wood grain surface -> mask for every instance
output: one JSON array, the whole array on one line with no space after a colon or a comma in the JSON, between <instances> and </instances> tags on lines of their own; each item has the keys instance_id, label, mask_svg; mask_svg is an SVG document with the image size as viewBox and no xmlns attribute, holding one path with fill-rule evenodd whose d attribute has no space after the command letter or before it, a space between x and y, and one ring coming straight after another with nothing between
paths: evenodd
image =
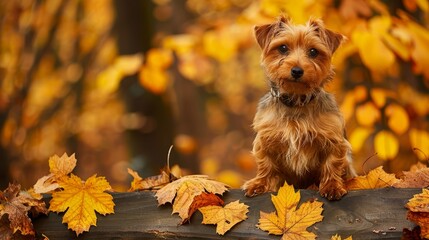
<instances>
[{"instance_id":1,"label":"wood grain surface","mask_svg":"<svg viewBox=\"0 0 429 240\"><path fill-rule=\"evenodd\" d=\"M241 190L231 190L224 195L225 204L237 200L249 205L248 219L238 224L223 236L216 235L215 225L201 225L202 216L198 211L192 216L190 224L179 225L180 219L177 214L171 215L172 209L170 204L159 207L153 192L114 193L115 214L104 216L97 214L97 227L91 226L90 231L82 234L78 237L62 223L62 214L51 213L47 216L40 216L33 221L38 235L45 234L50 240L61 239L280 239L280 236L271 235L255 227L260 216L260 211L269 212L274 211L274 207L271 201L271 194L265 194L252 198L246 198ZM384 189L351 191L339 201L329 201L321 197L316 191L308 190L301 190L301 202L316 198L324 203L323 220L307 229L318 235L318 239L328 239L335 234L339 234L344 238L352 235L354 240L361 239L400 239L404 228L412 229L415 225L406 219L406 210L404 206L413 195L421 192L421 189L399 189L388 188ZM45 197L48 202L49 197Z\"/></svg>"}]
</instances>

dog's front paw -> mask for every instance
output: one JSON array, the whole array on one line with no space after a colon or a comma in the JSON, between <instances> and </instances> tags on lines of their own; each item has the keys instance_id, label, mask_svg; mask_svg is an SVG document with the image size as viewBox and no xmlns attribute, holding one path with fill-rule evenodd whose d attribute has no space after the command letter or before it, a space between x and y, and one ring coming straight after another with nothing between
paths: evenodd
<instances>
[{"instance_id":1,"label":"dog's front paw","mask_svg":"<svg viewBox=\"0 0 429 240\"><path fill-rule=\"evenodd\" d=\"M242 188L245 192L245 195L248 197L253 197L266 192L269 190L268 187L268 186L265 180L260 178L255 178L248 181L244 184Z\"/></svg>"},{"instance_id":2,"label":"dog's front paw","mask_svg":"<svg viewBox=\"0 0 429 240\"><path fill-rule=\"evenodd\" d=\"M328 199L329 200L338 200L342 198L347 192L347 191L345 188L343 183L341 182L336 181L332 180L333 181L328 181L327 183L323 185L321 184L319 187L319 191L322 197L324 197Z\"/></svg>"}]
</instances>

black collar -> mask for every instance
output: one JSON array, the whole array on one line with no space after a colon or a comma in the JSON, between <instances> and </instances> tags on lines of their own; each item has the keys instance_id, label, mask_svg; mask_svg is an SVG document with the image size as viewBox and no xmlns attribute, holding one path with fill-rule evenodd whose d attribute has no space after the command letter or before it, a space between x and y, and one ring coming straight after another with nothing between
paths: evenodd
<instances>
[{"instance_id":1,"label":"black collar","mask_svg":"<svg viewBox=\"0 0 429 240\"><path fill-rule=\"evenodd\" d=\"M284 93L280 94L278 87L276 85L272 84L271 86L271 90L270 91L272 96L277 99L286 106L291 108L294 107L302 107L308 104L313 100L314 100L317 95L319 91L313 92L309 94L301 94L303 95L295 94L290 94Z\"/></svg>"}]
</instances>

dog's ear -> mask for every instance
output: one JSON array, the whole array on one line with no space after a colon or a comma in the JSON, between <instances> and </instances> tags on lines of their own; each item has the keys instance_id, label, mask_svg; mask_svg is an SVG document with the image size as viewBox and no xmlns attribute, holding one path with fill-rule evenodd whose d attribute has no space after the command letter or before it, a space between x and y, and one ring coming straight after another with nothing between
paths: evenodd
<instances>
[{"instance_id":1,"label":"dog's ear","mask_svg":"<svg viewBox=\"0 0 429 240\"><path fill-rule=\"evenodd\" d=\"M269 42L272 37L273 34L274 24L264 24L266 25L255 26L254 29L255 36L258 43L261 49L264 49L265 47Z\"/></svg>"},{"instance_id":2,"label":"dog's ear","mask_svg":"<svg viewBox=\"0 0 429 240\"><path fill-rule=\"evenodd\" d=\"M254 27L255 36L258 43L261 48L262 49L263 49L268 45L270 41L273 37L275 31L279 29L284 28L290 21L290 19L284 15L281 15L275 23L257 26Z\"/></svg>"},{"instance_id":3,"label":"dog's ear","mask_svg":"<svg viewBox=\"0 0 429 240\"><path fill-rule=\"evenodd\" d=\"M342 42L346 40L346 38L344 35L337 33L325 28L325 27L322 20L318 19L310 19L308 23L308 25L309 25L314 28L314 31L318 32L319 36L324 40L329 47L331 51L332 55L335 52Z\"/></svg>"}]
</instances>

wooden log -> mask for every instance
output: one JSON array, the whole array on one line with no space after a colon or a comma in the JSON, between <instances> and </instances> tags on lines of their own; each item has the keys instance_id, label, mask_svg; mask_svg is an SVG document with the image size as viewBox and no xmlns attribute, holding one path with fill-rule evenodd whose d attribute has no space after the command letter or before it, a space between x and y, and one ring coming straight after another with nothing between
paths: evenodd
<instances>
[{"instance_id":1,"label":"wooden log","mask_svg":"<svg viewBox=\"0 0 429 240\"><path fill-rule=\"evenodd\" d=\"M97 227L91 226L90 231L79 235L78 239L154 239L158 238L167 239L280 239L279 236L268 235L268 233L256 228L261 211L268 212L275 211L269 194L265 194L252 198L246 198L241 190L232 190L224 194L225 204L237 200L249 205L248 219L238 224L223 236L217 236L214 225L201 225L202 216L198 211L191 217L191 224L179 225L180 219L177 214L171 214L172 210L170 203L159 208L153 192L114 193L115 213L110 215L104 216L97 214ZM316 198L324 203L323 220L307 229L318 235L318 239L328 239L335 234L339 234L344 238L352 235L354 240L361 239L400 239L404 228L412 229L416 226L406 219L406 210L404 206L413 195L421 192L421 189L399 189L387 188L384 189L351 191L339 201L329 201L321 197L316 191L308 190L301 190L301 202ZM51 239L76 239L76 234L70 230L62 222L62 214L51 213L47 216L40 216L33 221L37 234L44 234Z\"/></svg>"}]
</instances>

